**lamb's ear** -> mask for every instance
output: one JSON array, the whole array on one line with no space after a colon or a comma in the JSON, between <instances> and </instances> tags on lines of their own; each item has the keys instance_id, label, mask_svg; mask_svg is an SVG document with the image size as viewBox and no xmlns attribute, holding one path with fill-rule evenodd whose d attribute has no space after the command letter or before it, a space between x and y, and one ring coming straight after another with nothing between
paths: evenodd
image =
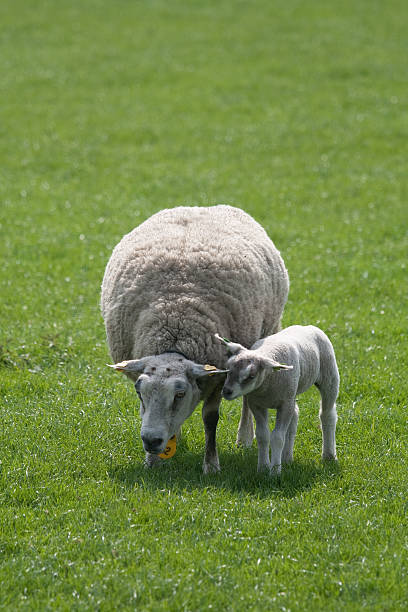
<instances>
[{"instance_id":1,"label":"lamb's ear","mask_svg":"<svg viewBox=\"0 0 408 612\"><path fill-rule=\"evenodd\" d=\"M146 361L143 359L138 359L134 360L123 361L119 363L113 365L107 364L109 368L110 367L118 371L138 373L142 373L146 365Z\"/></svg>"},{"instance_id":2,"label":"lamb's ear","mask_svg":"<svg viewBox=\"0 0 408 612\"><path fill-rule=\"evenodd\" d=\"M275 371L282 370L292 370L293 366L292 365L288 365L282 364L276 361L269 358L263 358L262 361L263 365L268 369L277 370Z\"/></svg>"},{"instance_id":3,"label":"lamb's ear","mask_svg":"<svg viewBox=\"0 0 408 612\"><path fill-rule=\"evenodd\" d=\"M204 365L193 363L190 369L190 373L196 378L201 378L221 374L227 374L229 370L225 370L219 369L215 366L206 364Z\"/></svg>"},{"instance_id":4,"label":"lamb's ear","mask_svg":"<svg viewBox=\"0 0 408 612\"><path fill-rule=\"evenodd\" d=\"M228 355L235 355L241 351L241 350L245 350L245 349L241 344L232 342L222 337L218 334L215 334L215 338L221 342L226 347Z\"/></svg>"}]
</instances>

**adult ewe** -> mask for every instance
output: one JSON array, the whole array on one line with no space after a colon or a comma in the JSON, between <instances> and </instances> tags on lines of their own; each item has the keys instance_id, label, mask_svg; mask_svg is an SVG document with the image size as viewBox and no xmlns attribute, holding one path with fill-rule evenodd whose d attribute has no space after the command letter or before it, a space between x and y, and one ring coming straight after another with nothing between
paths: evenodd
<instances>
[{"instance_id":1,"label":"adult ewe","mask_svg":"<svg viewBox=\"0 0 408 612\"><path fill-rule=\"evenodd\" d=\"M282 312L287 299L289 284L288 275L281 256L261 226L242 210L228 206L182 207L164 210L154 215L124 237L115 248L106 268L102 286L101 305L110 352L118 370L124 371L136 384L142 420L141 435L148 465L154 465L170 437L176 434L200 401L204 400L202 414L205 430L205 454L203 468L205 473L219 470L216 435L226 359L225 352L214 336L216 332L249 347L259 338L278 331ZM236 442L247 444L253 440L252 418L245 399Z\"/></svg>"}]
</instances>

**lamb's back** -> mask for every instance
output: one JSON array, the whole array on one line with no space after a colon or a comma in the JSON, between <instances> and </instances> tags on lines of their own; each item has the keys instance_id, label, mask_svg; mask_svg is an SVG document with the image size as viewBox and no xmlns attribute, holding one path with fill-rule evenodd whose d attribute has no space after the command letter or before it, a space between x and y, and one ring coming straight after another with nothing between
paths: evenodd
<instances>
[{"instance_id":1,"label":"lamb's back","mask_svg":"<svg viewBox=\"0 0 408 612\"><path fill-rule=\"evenodd\" d=\"M320 381L327 367L331 370L336 367L333 347L327 335L318 327L311 325L304 326L294 325L282 330L278 333L257 341L252 348L273 359L284 364L293 366L293 370L278 376L271 374L271 380L276 384L281 380L292 378L296 379L298 387L297 392L302 393L315 383Z\"/></svg>"}]
</instances>

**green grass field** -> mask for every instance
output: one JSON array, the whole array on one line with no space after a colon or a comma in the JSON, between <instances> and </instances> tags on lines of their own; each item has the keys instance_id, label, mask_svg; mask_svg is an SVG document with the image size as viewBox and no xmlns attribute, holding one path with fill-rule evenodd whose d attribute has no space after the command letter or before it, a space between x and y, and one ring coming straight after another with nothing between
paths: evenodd
<instances>
[{"instance_id":1,"label":"green grass field","mask_svg":"<svg viewBox=\"0 0 408 612\"><path fill-rule=\"evenodd\" d=\"M114 0L5 0L0 6L0 590L0 610L172 610L393 611L408 609L408 526L407 329L408 181L407 6L402 0L311 1ZM132 386L105 366L109 359L99 307L100 284L110 252L122 235L161 208L183 204L205 205L226 202L244 208L264 226L284 257L292 281L283 323L317 324L329 334L337 354L342 383L338 406L338 467L322 465L317 391L302 395L294 464L284 470L280 484L256 473L257 449L238 450L234 444L239 415L239 402L223 403L218 436L222 473L202 476L204 434L199 409L186 423L177 454L159 470L144 470L137 400Z\"/></svg>"}]
</instances>

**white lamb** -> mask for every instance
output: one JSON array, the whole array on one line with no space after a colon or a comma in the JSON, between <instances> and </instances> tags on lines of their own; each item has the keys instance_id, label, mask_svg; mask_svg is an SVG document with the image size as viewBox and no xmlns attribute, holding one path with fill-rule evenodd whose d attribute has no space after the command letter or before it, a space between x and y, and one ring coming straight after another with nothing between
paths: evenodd
<instances>
[{"instance_id":1,"label":"white lamb","mask_svg":"<svg viewBox=\"0 0 408 612\"><path fill-rule=\"evenodd\" d=\"M256 436L258 444L258 471L269 470L276 475L281 472L281 463L293 461L293 449L298 421L298 407L296 401L296 396L306 391L314 384L319 390L321 396L320 417L323 438L322 455L323 459L336 459L335 431L337 418L336 401L339 389L339 374L332 344L324 332L315 326L303 326L295 325L258 341L248 350L240 344L231 342L216 334L217 339L224 344L230 357L227 362L228 374L223 389L224 399L231 400L243 395L247 397L249 406L256 419ZM277 409L275 429L270 433L268 422L268 409ZM269 460L269 449L271 445L271 457Z\"/></svg>"},{"instance_id":2,"label":"white lamb","mask_svg":"<svg viewBox=\"0 0 408 612\"><path fill-rule=\"evenodd\" d=\"M216 437L222 386L225 378L225 352L214 337L216 331L249 345L262 336L278 331L289 288L288 275L280 254L261 226L242 210L228 206L208 207L179 207L162 211L154 215L124 237L115 248L106 268L102 289L101 304L109 348L117 370L124 371L136 384L142 419L141 435L148 465L158 462L169 440L191 414L200 401L204 401L202 412L206 438L204 472L219 471ZM237 441L246 444L253 442L252 418L245 399Z\"/></svg>"}]
</instances>

